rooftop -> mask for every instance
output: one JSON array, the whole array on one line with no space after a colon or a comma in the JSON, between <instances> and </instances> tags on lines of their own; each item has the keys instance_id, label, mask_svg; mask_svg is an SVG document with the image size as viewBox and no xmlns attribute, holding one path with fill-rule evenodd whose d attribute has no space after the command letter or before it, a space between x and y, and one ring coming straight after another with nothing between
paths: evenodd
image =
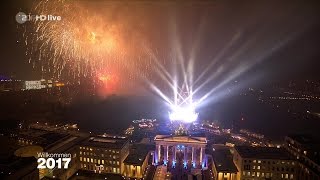
<instances>
[{"instance_id":1,"label":"rooftop","mask_svg":"<svg viewBox=\"0 0 320 180\"><path fill-rule=\"evenodd\" d=\"M195 143L206 144L207 142L206 138L204 137L199 137L189 136L191 135L187 136L183 136L167 135L158 135L155 137L155 141L160 141L171 142L188 143Z\"/></svg>"},{"instance_id":2,"label":"rooftop","mask_svg":"<svg viewBox=\"0 0 320 180\"><path fill-rule=\"evenodd\" d=\"M307 148L315 150L320 150L320 140L312 136L308 135L294 134L296 135L290 135L286 137L288 137L302 145L306 147Z\"/></svg>"},{"instance_id":3,"label":"rooftop","mask_svg":"<svg viewBox=\"0 0 320 180\"><path fill-rule=\"evenodd\" d=\"M133 146L132 149L127 157L124 161L125 164L127 164L141 166L146 158L149 152L149 151L154 149L154 146L152 145L138 144L140 145Z\"/></svg>"},{"instance_id":4,"label":"rooftop","mask_svg":"<svg viewBox=\"0 0 320 180\"><path fill-rule=\"evenodd\" d=\"M220 149L222 150L218 150L214 151L213 156L213 160L215 167L218 173L219 172L225 172L234 173L238 172L238 171L234 163L233 162L232 156L231 152L227 149Z\"/></svg>"},{"instance_id":5,"label":"rooftop","mask_svg":"<svg viewBox=\"0 0 320 180\"><path fill-rule=\"evenodd\" d=\"M291 159L289 155L284 149L272 147L259 147L241 146L235 146L235 149L239 154L242 158L248 158L267 159L276 159L285 160L289 160Z\"/></svg>"},{"instance_id":6,"label":"rooftop","mask_svg":"<svg viewBox=\"0 0 320 180\"><path fill-rule=\"evenodd\" d=\"M128 139L124 138L120 138L102 137L91 137L80 143L80 145L87 146L99 147L103 148L114 149L122 149L124 145L125 146L128 141Z\"/></svg>"}]
</instances>

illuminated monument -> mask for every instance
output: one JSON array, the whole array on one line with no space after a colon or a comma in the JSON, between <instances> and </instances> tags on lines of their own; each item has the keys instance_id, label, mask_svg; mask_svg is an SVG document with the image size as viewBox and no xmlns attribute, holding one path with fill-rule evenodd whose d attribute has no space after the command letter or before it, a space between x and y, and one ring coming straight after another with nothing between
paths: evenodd
<instances>
[{"instance_id":1,"label":"illuminated monument","mask_svg":"<svg viewBox=\"0 0 320 180\"><path fill-rule=\"evenodd\" d=\"M172 111L168 114L171 121L171 123L176 122L180 125L176 128L174 134L170 135L156 135L155 139L156 147L154 159L154 164L162 164L174 167L179 164L186 168L188 167L197 168L207 168L207 158L205 152L207 142L206 137L197 137L190 135L187 128L184 127L190 127L190 124L196 121L199 115L195 111L195 107L191 102L190 104L182 107L176 106L171 107Z\"/></svg>"}]
</instances>

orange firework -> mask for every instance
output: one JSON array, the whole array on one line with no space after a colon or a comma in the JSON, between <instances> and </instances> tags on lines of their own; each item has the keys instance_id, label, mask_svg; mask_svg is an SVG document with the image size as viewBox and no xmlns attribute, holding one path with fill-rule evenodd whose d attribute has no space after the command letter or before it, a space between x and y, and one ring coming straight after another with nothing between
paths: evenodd
<instances>
[{"instance_id":1,"label":"orange firework","mask_svg":"<svg viewBox=\"0 0 320 180\"><path fill-rule=\"evenodd\" d=\"M138 77L133 74L142 71L136 71L137 67L142 67L146 69L150 63L147 62L149 58L142 58L141 51L137 50L143 41L140 37L136 36L126 24L130 21L125 13L121 14L113 9L117 8L107 4L104 9L99 11L87 1L57 0L41 0L34 6L33 13L38 14L61 16L61 21L37 21L29 22L24 24L25 30L24 35L27 48L26 55L29 55L29 62L35 65L40 65L44 74L60 78L72 75L73 79L78 79L83 76L86 77L92 77L102 70L109 68L115 69L122 74L126 74L127 78ZM117 21L113 20L114 16L118 17Z\"/></svg>"}]
</instances>

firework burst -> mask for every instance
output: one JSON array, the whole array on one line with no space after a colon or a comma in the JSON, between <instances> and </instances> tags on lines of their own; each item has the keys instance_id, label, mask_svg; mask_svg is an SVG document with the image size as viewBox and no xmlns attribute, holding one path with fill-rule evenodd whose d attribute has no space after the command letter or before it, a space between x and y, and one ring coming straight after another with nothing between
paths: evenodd
<instances>
[{"instance_id":1,"label":"firework burst","mask_svg":"<svg viewBox=\"0 0 320 180\"><path fill-rule=\"evenodd\" d=\"M147 62L148 58L144 58L142 52L138 50L139 45L144 41L134 32L130 32L130 27L127 22L131 21L124 15L114 20L115 16L119 16L119 13L115 12L115 6L105 6L105 9L99 10L95 7L90 7L87 2L60 0L48 1L50 0L40 0L32 7L32 14L43 15L54 15L62 17L60 21L34 21L26 23L22 26L24 31L23 35L27 49L26 54L34 67L41 67L42 73L48 77L54 77L59 79L67 77L69 80L71 76L75 80L85 77L94 77L102 71L111 67L124 75L126 79L131 79L137 77L135 73L139 72L141 76L148 71L136 71L137 68L148 69L150 62Z\"/></svg>"}]
</instances>

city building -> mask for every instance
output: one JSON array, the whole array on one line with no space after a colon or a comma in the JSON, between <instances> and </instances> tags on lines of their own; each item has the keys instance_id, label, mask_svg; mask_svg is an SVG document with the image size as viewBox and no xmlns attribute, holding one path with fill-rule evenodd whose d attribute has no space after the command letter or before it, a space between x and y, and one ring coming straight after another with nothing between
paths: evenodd
<instances>
[{"instance_id":1,"label":"city building","mask_svg":"<svg viewBox=\"0 0 320 180\"><path fill-rule=\"evenodd\" d=\"M24 81L20 80L4 79L0 79L0 91L19 91L23 89L24 87Z\"/></svg>"},{"instance_id":2,"label":"city building","mask_svg":"<svg viewBox=\"0 0 320 180\"><path fill-rule=\"evenodd\" d=\"M285 138L285 147L288 151L298 162L298 171L297 173L298 179L313 180L320 180L320 145L319 140L307 135L291 135L286 137Z\"/></svg>"},{"instance_id":3,"label":"city building","mask_svg":"<svg viewBox=\"0 0 320 180\"><path fill-rule=\"evenodd\" d=\"M285 149L270 147L262 147L240 146L234 146L234 153L233 160L239 172L239 180L256 179L298 179L296 175L296 161L292 159Z\"/></svg>"},{"instance_id":4,"label":"city building","mask_svg":"<svg viewBox=\"0 0 320 180\"><path fill-rule=\"evenodd\" d=\"M154 150L154 146L142 144L135 144L134 147L131 148L129 154L124 161L124 165L125 167L123 175L129 178L135 178L139 179L143 178L146 174L146 169L149 163L150 158L152 155Z\"/></svg>"},{"instance_id":5,"label":"city building","mask_svg":"<svg viewBox=\"0 0 320 180\"><path fill-rule=\"evenodd\" d=\"M110 137L90 137L84 141L79 144L79 157L80 165L79 169L83 170L92 171L96 173L106 173L123 174L125 169L124 161L129 153L129 144L128 140L124 138Z\"/></svg>"},{"instance_id":6,"label":"city building","mask_svg":"<svg viewBox=\"0 0 320 180\"><path fill-rule=\"evenodd\" d=\"M19 147L14 139L3 136L0 136L0 141L6 145L7 146L2 146L0 149L0 179L22 179L20 180L38 179L39 177L39 171L37 168L38 164L36 158L31 155L31 156L26 155L26 153L22 154L24 155L14 153Z\"/></svg>"},{"instance_id":7,"label":"city building","mask_svg":"<svg viewBox=\"0 0 320 180\"><path fill-rule=\"evenodd\" d=\"M233 156L228 148L224 149L218 149L214 151L212 155L213 159L213 166L212 166L214 178L216 180L237 180L238 178L238 173L239 175L237 168L234 163L233 160Z\"/></svg>"},{"instance_id":8,"label":"city building","mask_svg":"<svg viewBox=\"0 0 320 180\"><path fill-rule=\"evenodd\" d=\"M155 152L154 161L155 164L163 164L167 165L168 163L174 166L178 162L183 162L184 166L191 165L195 168L205 168L207 165L207 158L205 152L207 141L205 137L194 137L190 135L157 135L154 140L156 144L156 148Z\"/></svg>"}]
</instances>

